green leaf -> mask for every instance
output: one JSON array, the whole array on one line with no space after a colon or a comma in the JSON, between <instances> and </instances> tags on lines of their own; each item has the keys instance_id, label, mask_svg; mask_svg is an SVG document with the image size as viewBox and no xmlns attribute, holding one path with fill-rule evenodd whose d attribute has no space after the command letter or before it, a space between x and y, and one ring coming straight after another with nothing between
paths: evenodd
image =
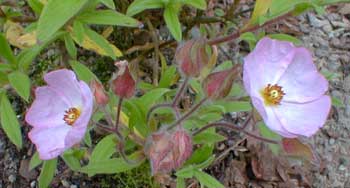
<instances>
[{"instance_id":1,"label":"green leaf","mask_svg":"<svg viewBox=\"0 0 350 188\"><path fill-rule=\"evenodd\" d=\"M260 131L260 134L264 137L278 141L281 141L282 139L283 138L279 135L271 131L264 123L261 122L257 125ZM272 152L276 155L278 154L281 148L279 145L275 144L271 144L269 143L268 145Z\"/></svg>"},{"instance_id":2,"label":"green leaf","mask_svg":"<svg viewBox=\"0 0 350 188\"><path fill-rule=\"evenodd\" d=\"M225 113L234 112L250 111L252 108L250 102L244 101L218 101L213 104L223 106L225 109Z\"/></svg>"},{"instance_id":3,"label":"green leaf","mask_svg":"<svg viewBox=\"0 0 350 188\"><path fill-rule=\"evenodd\" d=\"M198 164L202 163L212 156L213 148L214 150L214 145L212 144L206 144L202 146L194 151L191 157L186 162L186 164Z\"/></svg>"},{"instance_id":4,"label":"green leaf","mask_svg":"<svg viewBox=\"0 0 350 188\"><path fill-rule=\"evenodd\" d=\"M35 168L40 165L43 161L39 158L39 153L36 151L32 157L29 164L29 171L33 170Z\"/></svg>"},{"instance_id":5,"label":"green leaf","mask_svg":"<svg viewBox=\"0 0 350 188\"><path fill-rule=\"evenodd\" d=\"M22 138L20 126L15 113L7 97L6 93L2 93L1 96L0 112L1 124L3 129L7 136L11 141L13 143L19 148L22 148Z\"/></svg>"},{"instance_id":6,"label":"green leaf","mask_svg":"<svg viewBox=\"0 0 350 188\"><path fill-rule=\"evenodd\" d=\"M89 176L96 174L113 174L122 172L130 170L140 165L144 162L144 157L142 153L143 152L136 152L127 157L130 160L134 160L134 163L132 164L127 163L123 158L118 158L106 159L99 161L97 161L91 164L90 163L86 166L83 167L78 171L89 174Z\"/></svg>"},{"instance_id":7,"label":"green leaf","mask_svg":"<svg viewBox=\"0 0 350 188\"><path fill-rule=\"evenodd\" d=\"M223 185L213 177L199 170L196 170L194 173L194 175L198 180L202 186L205 186L209 188L225 188L224 185Z\"/></svg>"},{"instance_id":8,"label":"green leaf","mask_svg":"<svg viewBox=\"0 0 350 188\"><path fill-rule=\"evenodd\" d=\"M190 166L187 166L177 171L175 175L178 177L185 178L191 178L195 175L194 174L195 169L193 165L188 165Z\"/></svg>"},{"instance_id":9,"label":"green leaf","mask_svg":"<svg viewBox=\"0 0 350 188\"><path fill-rule=\"evenodd\" d=\"M339 98L335 97L331 97L332 105L333 105L337 107L345 107L345 105Z\"/></svg>"},{"instance_id":10,"label":"green leaf","mask_svg":"<svg viewBox=\"0 0 350 188\"><path fill-rule=\"evenodd\" d=\"M173 66L168 67L165 71L163 75L161 77L159 83L159 87L162 88L169 88L173 83L176 76L176 66L172 65Z\"/></svg>"},{"instance_id":11,"label":"green leaf","mask_svg":"<svg viewBox=\"0 0 350 188\"><path fill-rule=\"evenodd\" d=\"M8 75L8 78L11 85L16 91L27 103L30 95L30 91L31 85L30 78L25 74L19 71L15 71Z\"/></svg>"},{"instance_id":12,"label":"green leaf","mask_svg":"<svg viewBox=\"0 0 350 188\"><path fill-rule=\"evenodd\" d=\"M43 169L42 167L41 172L38 179L39 184L39 188L47 188L50 184L54 176L57 165L57 158L49 160L43 162Z\"/></svg>"},{"instance_id":13,"label":"green leaf","mask_svg":"<svg viewBox=\"0 0 350 188\"><path fill-rule=\"evenodd\" d=\"M84 4L88 2L88 0L50 0L45 6L39 19L38 24L38 30L37 34L39 42L40 41L46 41L67 22L71 18L84 6Z\"/></svg>"},{"instance_id":14,"label":"green leaf","mask_svg":"<svg viewBox=\"0 0 350 188\"><path fill-rule=\"evenodd\" d=\"M186 186L185 179L183 178L179 178L179 176L176 180L176 188L186 188Z\"/></svg>"},{"instance_id":15,"label":"green leaf","mask_svg":"<svg viewBox=\"0 0 350 188\"><path fill-rule=\"evenodd\" d=\"M164 5L162 1L160 0L134 0L129 6L127 10L127 15L132 16L137 14L147 9L151 9L162 8Z\"/></svg>"},{"instance_id":16,"label":"green leaf","mask_svg":"<svg viewBox=\"0 0 350 188\"><path fill-rule=\"evenodd\" d=\"M76 38L78 42L78 43L82 43L83 39L84 39L85 31L84 25L80 22L76 20L75 20L73 24L73 34Z\"/></svg>"},{"instance_id":17,"label":"green leaf","mask_svg":"<svg viewBox=\"0 0 350 188\"><path fill-rule=\"evenodd\" d=\"M170 89L164 88L156 88L158 89L154 89L148 92L141 97L137 99L136 100L137 104L138 104L143 107L144 112L146 115L146 113L150 107L154 104L163 96L168 92L170 91Z\"/></svg>"},{"instance_id":18,"label":"green leaf","mask_svg":"<svg viewBox=\"0 0 350 188\"><path fill-rule=\"evenodd\" d=\"M216 158L215 155L210 156L206 161L205 161L199 164L197 164L194 166L198 169L203 169L209 167Z\"/></svg>"},{"instance_id":19,"label":"green leaf","mask_svg":"<svg viewBox=\"0 0 350 188\"><path fill-rule=\"evenodd\" d=\"M114 53L113 49L110 45L108 41L102 36L94 31L86 28L85 30L85 34L101 48L112 58L115 59L116 57L115 53Z\"/></svg>"},{"instance_id":20,"label":"green leaf","mask_svg":"<svg viewBox=\"0 0 350 188\"><path fill-rule=\"evenodd\" d=\"M61 155L61 156L64 161L69 167L71 170L76 171L81 168L80 162L78 158L76 158L75 154L74 156L74 152L72 149L65 151L63 155Z\"/></svg>"},{"instance_id":21,"label":"green leaf","mask_svg":"<svg viewBox=\"0 0 350 188\"><path fill-rule=\"evenodd\" d=\"M266 35L273 39L275 39L285 41L291 42L295 44L296 45L300 45L303 43L300 40L292 36L285 34L268 34L270 35Z\"/></svg>"},{"instance_id":22,"label":"green leaf","mask_svg":"<svg viewBox=\"0 0 350 188\"><path fill-rule=\"evenodd\" d=\"M87 130L84 136L84 139L83 140L85 144L89 147L93 146L92 145L92 142L90 132L90 130Z\"/></svg>"},{"instance_id":23,"label":"green leaf","mask_svg":"<svg viewBox=\"0 0 350 188\"><path fill-rule=\"evenodd\" d=\"M134 100L124 101L124 107L128 110L130 114L129 115L130 119L129 120L129 128L134 129L132 128L136 128L139 133L144 137L146 137L151 131L149 126L147 126L146 117L145 111L144 113L138 105Z\"/></svg>"},{"instance_id":24,"label":"green leaf","mask_svg":"<svg viewBox=\"0 0 350 188\"><path fill-rule=\"evenodd\" d=\"M222 141L226 139L225 137L219 134L214 132L210 132L206 131L196 135L196 136L193 137L193 140L194 144L206 144L204 143L210 144L214 144L218 142Z\"/></svg>"},{"instance_id":25,"label":"green leaf","mask_svg":"<svg viewBox=\"0 0 350 188\"><path fill-rule=\"evenodd\" d=\"M83 64L77 61L69 61L69 63L74 71L78 76L79 79L85 81L87 83L88 83L92 80L98 80L98 79L95 74L90 71L90 69Z\"/></svg>"},{"instance_id":26,"label":"green leaf","mask_svg":"<svg viewBox=\"0 0 350 188\"><path fill-rule=\"evenodd\" d=\"M78 16L78 20L84 23L90 24L107 25L113 25L131 27L138 27L142 24L141 23L135 19L115 11L111 10L94 10L96 11L91 11L85 12L82 14Z\"/></svg>"},{"instance_id":27,"label":"green leaf","mask_svg":"<svg viewBox=\"0 0 350 188\"><path fill-rule=\"evenodd\" d=\"M117 143L116 136L113 134L106 136L97 144L92 153L90 158L89 165L90 163L94 163L97 161L108 159L116 152L116 141Z\"/></svg>"},{"instance_id":28,"label":"green leaf","mask_svg":"<svg viewBox=\"0 0 350 188\"><path fill-rule=\"evenodd\" d=\"M4 58L10 63L14 65L17 65L17 61L5 37L1 32L0 34L0 56L2 56Z\"/></svg>"},{"instance_id":29,"label":"green leaf","mask_svg":"<svg viewBox=\"0 0 350 188\"><path fill-rule=\"evenodd\" d=\"M0 63L0 72L9 72L13 70L15 68L10 64L4 63Z\"/></svg>"},{"instance_id":30,"label":"green leaf","mask_svg":"<svg viewBox=\"0 0 350 188\"><path fill-rule=\"evenodd\" d=\"M65 46L71 58L76 59L77 57L77 49L73 40L69 34L65 34L67 35L64 35Z\"/></svg>"},{"instance_id":31,"label":"green leaf","mask_svg":"<svg viewBox=\"0 0 350 188\"><path fill-rule=\"evenodd\" d=\"M257 38L254 33L250 32L245 32L247 33L242 33L244 34L240 35L239 39L242 40L246 41L249 45L250 50L253 50L256 44L258 39Z\"/></svg>"},{"instance_id":32,"label":"green leaf","mask_svg":"<svg viewBox=\"0 0 350 188\"><path fill-rule=\"evenodd\" d=\"M111 9L115 9L115 7L114 0L100 0L100 2L106 6Z\"/></svg>"},{"instance_id":33,"label":"green leaf","mask_svg":"<svg viewBox=\"0 0 350 188\"><path fill-rule=\"evenodd\" d=\"M174 5L171 4L165 8L163 16L166 24L169 30L172 35L177 41L181 41L182 39L182 34L181 25L178 17L179 9L179 8L174 6Z\"/></svg>"},{"instance_id":34,"label":"green leaf","mask_svg":"<svg viewBox=\"0 0 350 188\"><path fill-rule=\"evenodd\" d=\"M204 10L208 7L207 6L206 0L182 0L182 3L192 6L198 9Z\"/></svg>"},{"instance_id":35,"label":"green leaf","mask_svg":"<svg viewBox=\"0 0 350 188\"><path fill-rule=\"evenodd\" d=\"M43 4L38 0L27 0L27 1L29 5L32 9L37 15L41 15L40 14L43 8Z\"/></svg>"}]
</instances>

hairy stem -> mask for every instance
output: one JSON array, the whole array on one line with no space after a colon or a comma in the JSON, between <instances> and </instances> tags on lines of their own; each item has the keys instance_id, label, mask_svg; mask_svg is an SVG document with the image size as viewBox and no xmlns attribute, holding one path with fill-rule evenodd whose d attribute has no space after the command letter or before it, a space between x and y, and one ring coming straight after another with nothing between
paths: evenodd
<instances>
[{"instance_id":1,"label":"hairy stem","mask_svg":"<svg viewBox=\"0 0 350 188\"><path fill-rule=\"evenodd\" d=\"M289 17L293 15L291 14L293 13L289 12L285 14L277 17L269 21L268 21L262 25L257 25L245 28L238 31L227 36L222 37L218 37L210 40L208 42L209 45L215 45L233 40L238 38L243 33L247 32L251 32L267 26L272 24Z\"/></svg>"},{"instance_id":2,"label":"hairy stem","mask_svg":"<svg viewBox=\"0 0 350 188\"><path fill-rule=\"evenodd\" d=\"M153 106L149 109L146 118L147 116L147 121L149 120L152 113L154 111L159 108L164 107L170 107L168 108L172 107L172 104L170 103L164 103L162 104L157 104Z\"/></svg>"},{"instance_id":3,"label":"hairy stem","mask_svg":"<svg viewBox=\"0 0 350 188\"><path fill-rule=\"evenodd\" d=\"M186 76L185 79L180 87L180 88L176 94L173 101L172 106L175 107L178 105L179 101L181 98L186 87L187 87L189 80L188 76L187 78Z\"/></svg>"},{"instance_id":4,"label":"hairy stem","mask_svg":"<svg viewBox=\"0 0 350 188\"><path fill-rule=\"evenodd\" d=\"M273 140L256 135L250 132L243 129L243 127L236 127L234 124L226 122L218 122L216 123L212 123L207 125L196 131L192 134L193 136L198 134L203 131L209 128L216 127L223 127L234 130L236 131L245 133L246 135L262 141L269 143L275 144L279 144L279 142L275 140ZM251 120L246 120L249 121Z\"/></svg>"},{"instance_id":5,"label":"hairy stem","mask_svg":"<svg viewBox=\"0 0 350 188\"><path fill-rule=\"evenodd\" d=\"M115 133L119 136L117 137L122 138L122 136L119 131L119 123L121 108L123 100L123 98L119 98L117 109L116 119L115 126Z\"/></svg>"},{"instance_id":6,"label":"hairy stem","mask_svg":"<svg viewBox=\"0 0 350 188\"><path fill-rule=\"evenodd\" d=\"M208 98L203 98L199 103L194 106L174 123L167 128L167 130L170 130L175 127L181 123L185 120L197 110Z\"/></svg>"}]
</instances>

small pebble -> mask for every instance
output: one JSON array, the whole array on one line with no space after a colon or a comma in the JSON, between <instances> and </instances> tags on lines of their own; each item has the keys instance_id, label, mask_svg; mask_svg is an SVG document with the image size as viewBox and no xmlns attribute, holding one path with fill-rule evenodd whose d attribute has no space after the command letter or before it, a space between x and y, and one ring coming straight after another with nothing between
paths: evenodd
<instances>
[{"instance_id":1,"label":"small pebble","mask_svg":"<svg viewBox=\"0 0 350 188\"><path fill-rule=\"evenodd\" d=\"M67 181L63 179L62 181L61 179L61 183L63 187L68 187L66 188L70 187L69 181L68 183Z\"/></svg>"},{"instance_id":2,"label":"small pebble","mask_svg":"<svg viewBox=\"0 0 350 188\"><path fill-rule=\"evenodd\" d=\"M14 183L16 180L16 176L12 174L8 177L9 182Z\"/></svg>"},{"instance_id":3,"label":"small pebble","mask_svg":"<svg viewBox=\"0 0 350 188\"><path fill-rule=\"evenodd\" d=\"M331 145L334 145L335 141L335 139L331 138L329 141L330 146Z\"/></svg>"},{"instance_id":4,"label":"small pebble","mask_svg":"<svg viewBox=\"0 0 350 188\"><path fill-rule=\"evenodd\" d=\"M30 184L30 186L31 188L35 188L36 184L35 180L34 182L33 180Z\"/></svg>"},{"instance_id":5,"label":"small pebble","mask_svg":"<svg viewBox=\"0 0 350 188\"><path fill-rule=\"evenodd\" d=\"M347 169L345 165L341 165L337 168L339 169L337 170L344 171Z\"/></svg>"},{"instance_id":6,"label":"small pebble","mask_svg":"<svg viewBox=\"0 0 350 188\"><path fill-rule=\"evenodd\" d=\"M70 188L78 188L78 186L76 185L71 185Z\"/></svg>"}]
</instances>

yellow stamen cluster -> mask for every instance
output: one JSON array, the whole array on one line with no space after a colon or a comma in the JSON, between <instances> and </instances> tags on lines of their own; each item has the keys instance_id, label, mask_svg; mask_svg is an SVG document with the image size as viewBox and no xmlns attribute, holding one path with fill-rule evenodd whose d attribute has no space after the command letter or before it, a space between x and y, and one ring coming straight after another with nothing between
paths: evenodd
<instances>
[{"instance_id":1,"label":"yellow stamen cluster","mask_svg":"<svg viewBox=\"0 0 350 188\"><path fill-rule=\"evenodd\" d=\"M280 104L280 103L282 99L285 94L282 89L282 87L275 84L274 85L268 84L261 92L264 99L265 105L276 105Z\"/></svg>"},{"instance_id":2,"label":"yellow stamen cluster","mask_svg":"<svg viewBox=\"0 0 350 188\"><path fill-rule=\"evenodd\" d=\"M81 113L79 109L72 107L74 108L69 108L69 109L65 111L65 114L63 119L68 125L72 126L74 123L79 117Z\"/></svg>"}]
</instances>

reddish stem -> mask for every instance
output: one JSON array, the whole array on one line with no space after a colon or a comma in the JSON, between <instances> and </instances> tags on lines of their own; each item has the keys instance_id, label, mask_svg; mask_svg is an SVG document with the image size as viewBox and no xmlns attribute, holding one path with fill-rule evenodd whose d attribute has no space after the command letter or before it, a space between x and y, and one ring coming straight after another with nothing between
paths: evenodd
<instances>
[{"instance_id":1,"label":"reddish stem","mask_svg":"<svg viewBox=\"0 0 350 188\"><path fill-rule=\"evenodd\" d=\"M255 31L256 30L267 26L272 24L276 22L284 19L293 15L292 14L291 12L285 14L275 18L269 21L268 21L262 25L257 25L242 29L238 31L227 36L222 37L218 37L210 40L208 42L209 45L216 45L221 43L230 41L239 38L242 33Z\"/></svg>"}]
</instances>

